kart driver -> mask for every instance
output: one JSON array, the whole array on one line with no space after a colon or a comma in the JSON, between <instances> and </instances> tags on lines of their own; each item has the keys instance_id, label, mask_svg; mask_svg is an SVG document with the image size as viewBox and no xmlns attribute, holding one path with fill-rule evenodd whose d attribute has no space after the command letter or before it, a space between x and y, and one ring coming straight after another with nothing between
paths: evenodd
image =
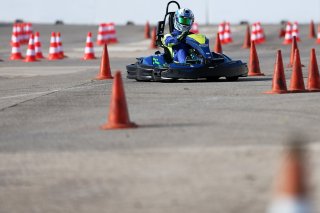
<instances>
[{"instance_id":1,"label":"kart driver","mask_svg":"<svg viewBox=\"0 0 320 213\"><path fill-rule=\"evenodd\" d=\"M164 40L164 45L168 47L169 49L171 46L173 53L173 58L174 62L179 63L186 63L186 58L188 54L189 48L189 46L183 42L185 37L188 35L194 21L194 15L192 11L189 9L184 8L177 10L174 15L174 29L172 33L170 34L165 35Z\"/></svg>"}]
</instances>

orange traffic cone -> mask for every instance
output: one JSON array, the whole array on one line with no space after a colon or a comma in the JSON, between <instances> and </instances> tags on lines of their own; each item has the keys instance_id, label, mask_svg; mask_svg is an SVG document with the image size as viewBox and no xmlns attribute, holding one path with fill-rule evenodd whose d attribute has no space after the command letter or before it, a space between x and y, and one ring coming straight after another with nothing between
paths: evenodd
<instances>
[{"instance_id":1,"label":"orange traffic cone","mask_svg":"<svg viewBox=\"0 0 320 213\"><path fill-rule=\"evenodd\" d=\"M279 31L279 36L278 34L279 38L283 38L285 35L286 31L284 27L282 26Z\"/></svg>"},{"instance_id":2,"label":"orange traffic cone","mask_svg":"<svg viewBox=\"0 0 320 213\"><path fill-rule=\"evenodd\" d=\"M265 92L265 94L279 94L288 93L287 88L285 76L283 62L282 57L281 50L278 50L274 70L272 85L272 90L270 91Z\"/></svg>"},{"instance_id":3,"label":"orange traffic cone","mask_svg":"<svg viewBox=\"0 0 320 213\"><path fill-rule=\"evenodd\" d=\"M94 52L94 46L92 40L92 33L90 32L88 32L86 41L86 45L83 58L81 59L86 60L92 60L96 59Z\"/></svg>"},{"instance_id":4,"label":"orange traffic cone","mask_svg":"<svg viewBox=\"0 0 320 213\"><path fill-rule=\"evenodd\" d=\"M247 25L246 33L244 41L242 48L243 48L247 49L251 47L251 40L250 31L250 27L251 26Z\"/></svg>"},{"instance_id":5,"label":"orange traffic cone","mask_svg":"<svg viewBox=\"0 0 320 213\"><path fill-rule=\"evenodd\" d=\"M249 69L248 76L265 76L263 75L265 74L261 73L260 68L259 61L255 45L255 41L252 41L251 43L250 56L249 65Z\"/></svg>"},{"instance_id":6,"label":"orange traffic cone","mask_svg":"<svg viewBox=\"0 0 320 213\"><path fill-rule=\"evenodd\" d=\"M225 23L224 35L224 39L223 43L225 44L232 43L233 41L231 34L231 30L230 23L228 22Z\"/></svg>"},{"instance_id":7,"label":"orange traffic cone","mask_svg":"<svg viewBox=\"0 0 320 213\"><path fill-rule=\"evenodd\" d=\"M308 186L306 179L307 179L305 156L304 152L302 148L296 145L295 145L287 150L284 157L283 162L280 168L279 174L275 182L275 197L271 204L269 208L268 213L311 213L311 206L308 200L308 194L307 190Z\"/></svg>"},{"instance_id":8,"label":"orange traffic cone","mask_svg":"<svg viewBox=\"0 0 320 213\"><path fill-rule=\"evenodd\" d=\"M145 26L144 32L144 36L146 39L150 39L151 38L150 31L150 26L148 21Z\"/></svg>"},{"instance_id":9,"label":"orange traffic cone","mask_svg":"<svg viewBox=\"0 0 320 213\"><path fill-rule=\"evenodd\" d=\"M114 79L111 98L110 107L109 111L108 122L100 128L107 130L108 129L134 128L138 126L134 123L130 121L129 116L126 100L125 93L121 76L121 72L117 71Z\"/></svg>"},{"instance_id":10,"label":"orange traffic cone","mask_svg":"<svg viewBox=\"0 0 320 213\"><path fill-rule=\"evenodd\" d=\"M61 59L66 58L65 54L64 54L62 42L61 35L61 33L59 32L56 33L56 38L57 48L59 56Z\"/></svg>"},{"instance_id":11,"label":"orange traffic cone","mask_svg":"<svg viewBox=\"0 0 320 213\"><path fill-rule=\"evenodd\" d=\"M26 57L24 61L27 62L35 62L37 61L35 51L34 39L34 35L32 33L30 36L28 47L26 54Z\"/></svg>"},{"instance_id":12,"label":"orange traffic cone","mask_svg":"<svg viewBox=\"0 0 320 213\"><path fill-rule=\"evenodd\" d=\"M60 58L58 53L58 49L56 41L56 35L53 31L51 35L50 44L49 53L48 60L59 60Z\"/></svg>"},{"instance_id":13,"label":"orange traffic cone","mask_svg":"<svg viewBox=\"0 0 320 213\"><path fill-rule=\"evenodd\" d=\"M251 36L250 35L251 41L253 41L257 42L258 38L257 33L257 23L253 23L252 25Z\"/></svg>"},{"instance_id":14,"label":"orange traffic cone","mask_svg":"<svg viewBox=\"0 0 320 213\"><path fill-rule=\"evenodd\" d=\"M217 33L216 38L214 49L214 52L219 53L223 53L221 42L219 37L219 33Z\"/></svg>"},{"instance_id":15,"label":"orange traffic cone","mask_svg":"<svg viewBox=\"0 0 320 213\"><path fill-rule=\"evenodd\" d=\"M292 26L290 22L288 22L286 26L286 30L285 37L283 43L284 44L291 44L292 40Z\"/></svg>"},{"instance_id":16,"label":"orange traffic cone","mask_svg":"<svg viewBox=\"0 0 320 213\"><path fill-rule=\"evenodd\" d=\"M100 24L99 25L97 39L97 45L103 45L108 41L105 39L106 31L106 27L107 29L106 23L102 23Z\"/></svg>"},{"instance_id":17,"label":"orange traffic cone","mask_svg":"<svg viewBox=\"0 0 320 213\"><path fill-rule=\"evenodd\" d=\"M156 28L154 27L152 31L151 40L150 48L152 49L156 49L157 48L156 41Z\"/></svg>"},{"instance_id":18,"label":"orange traffic cone","mask_svg":"<svg viewBox=\"0 0 320 213\"><path fill-rule=\"evenodd\" d=\"M319 44L320 44L320 23L318 26L318 30L316 43Z\"/></svg>"},{"instance_id":19,"label":"orange traffic cone","mask_svg":"<svg viewBox=\"0 0 320 213\"><path fill-rule=\"evenodd\" d=\"M100 80L113 79L111 72L110 65L110 63L108 53L107 44L105 44L104 47L101 60L100 68L100 72L96 79Z\"/></svg>"},{"instance_id":20,"label":"orange traffic cone","mask_svg":"<svg viewBox=\"0 0 320 213\"><path fill-rule=\"evenodd\" d=\"M218 29L219 38L222 45L223 43L224 45L224 39L225 27L225 23L223 22L224 23L220 23Z\"/></svg>"},{"instance_id":21,"label":"orange traffic cone","mask_svg":"<svg viewBox=\"0 0 320 213\"><path fill-rule=\"evenodd\" d=\"M290 63L286 66L289 68L291 68L293 66L294 60L295 50L298 49L297 41L296 39L296 35L295 37L294 35L292 44L291 48L290 59Z\"/></svg>"},{"instance_id":22,"label":"orange traffic cone","mask_svg":"<svg viewBox=\"0 0 320 213\"><path fill-rule=\"evenodd\" d=\"M313 20L311 20L309 27L309 38L313 39L316 38L315 28Z\"/></svg>"},{"instance_id":23,"label":"orange traffic cone","mask_svg":"<svg viewBox=\"0 0 320 213\"><path fill-rule=\"evenodd\" d=\"M302 71L300 57L299 50L297 49L296 48L295 52L293 68L290 84L289 91L294 93L301 92L307 92L305 88Z\"/></svg>"},{"instance_id":24,"label":"orange traffic cone","mask_svg":"<svg viewBox=\"0 0 320 213\"><path fill-rule=\"evenodd\" d=\"M255 42L258 44L264 43L266 39L265 36L264 29L262 27L260 22L257 22L256 25L256 32L257 38Z\"/></svg>"},{"instance_id":25,"label":"orange traffic cone","mask_svg":"<svg viewBox=\"0 0 320 213\"><path fill-rule=\"evenodd\" d=\"M320 92L320 79L319 72L316 55L316 54L314 47L311 51L310 56L309 70L308 79L307 89L310 91L315 92Z\"/></svg>"},{"instance_id":26,"label":"orange traffic cone","mask_svg":"<svg viewBox=\"0 0 320 213\"><path fill-rule=\"evenodd\" d=\"M44 57L42 51L41 43L40 38L40 34L39 32L35 32L35 37L34 41L35 49L36 58L39 59L43 59Z\"/></svg>"},{"instance_id":27,"label":"orange traffic cone","mask_svg":"<svg viewBox=\"0 0 320 213\"><path fill-rule=\"evenodd\" d=\"M14 31L11 38L11 43L12 49L11 53L10 60L19 60L23 59L21 52L19 39L18 36L16 29L16 27L14 27Z\"/></svg>"},{"instance_id":28,"label":"orange traffic cone","mask_svg":"<svg viewBox=\"0 0 320 213\"><path fill-rule=\"evenodd\" d=\"M294 22L292 29L292 38L295 37L296 37L296 41L299 42L301 41L299 34L299 31L298 22Z\"/></svg>"},{"instance_id":29,"label":"orange traffic cone","mask_svg":"<svg viewBox=\"0 0 320 213\"><path fill-rule=\"evenodd\" d=\"M14 23L11 37L11 46L13 46L13 44L19 42L20 45L20 35L18 31L18 26L19 25L15 24Z\"/></svg>"}]
</instances>

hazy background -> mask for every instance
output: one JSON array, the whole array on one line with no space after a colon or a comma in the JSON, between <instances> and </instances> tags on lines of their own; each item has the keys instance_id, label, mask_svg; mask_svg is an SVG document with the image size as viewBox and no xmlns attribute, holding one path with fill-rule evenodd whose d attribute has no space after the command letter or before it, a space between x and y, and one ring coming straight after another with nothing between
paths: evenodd
<instances>
[{"instance_id":1,"label":"hazy background","mask_svg":"<svg viewBox=\"0 0 320 213\"><path fill-rule=\"evenodd\" d=\"M112 21L118 24L123 24L130 20L138 24L143 24L148 20L154 23L163 18L165 8L168 0L51 0L1 0L0 13L0 21L13 21L18 18L37 23L51 23L58 19L65 21L66 23L93 24ZM231 0L227 1L219 0L183 0L179 1L182 7L187 7L193 10L196 17L196 21L201 24L207 21L210 23L217 23L224 20L227 20L233 23L237 23L241 20L256 21L260 21L266 23L277 23L281 20L284 19L306 23L312 19L317 22L320 20L320 0L266 0L262 1L258 0Z\"/></svg>"}]
</instances>

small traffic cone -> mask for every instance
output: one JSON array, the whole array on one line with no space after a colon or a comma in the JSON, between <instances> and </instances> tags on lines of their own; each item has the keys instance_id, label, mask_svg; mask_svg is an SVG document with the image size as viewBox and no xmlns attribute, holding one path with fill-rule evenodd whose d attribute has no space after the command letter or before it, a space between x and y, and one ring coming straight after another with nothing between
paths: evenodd
<instances>
[{"instance_id":1,"label":"small traffic cone","mask_svg":"<svg viewBox=\"0 0 320 213\"><path fill-rule=\"evenodd\" d=\"M298 23L296 22L294 22L292 29L292 38L295 37L296 37L296 41L299 42L301 41L299 34L299 30Z\"/></svg>"},{"instance_id":2,"label":"small traffic cone","mask_svg":"<svg viewBox=\"0 0 320 213\"><path fill-rule=\"evenodd\" d=\"M219 37L219 33L217 33L216 38L214 49L214 52L219 53L223 53L221 42Z\"/></svg>"},{"instance_id":3,"label":"small traffic cone","mask_svg":"<svg viewBox=\"0 0 320 213\"><path fill-rule=\"evenodd\" d=\"M265 94L281 94L289 92L287 90L286 80L284 71L284 67L282 57L281 50L278 50L274 70L272 85L272 90L270 91L265 92Z\"/></svg>"},{"instance_id":4,"label":"small traffic cone","mask_svg":"<svg viewBox=\"0 0 320 213\"><path fill-rule=\"evenodd\" d=\"M250 38L251 36L251 41L255 41L256 43L257 39L257 23L253 23L252 26L251 34Z\"/></svg>"},{"instance_id":5,"label":"small traffic cone","mask_svg":"<svg viewBox=\"0 0 320 213\"><path fill-rule=\"evenodd\" d=\"M279 31L279 36L278 34L279 38L283 38L285 35L286 31L284 27L282 26Z\"/></svg>"},{"instance_id":6,"label":"small traffic cone","mask_svg":"<svg viewBox=\"0 0 320 213\"><path fill-rule=\"evenodd\" d=\"M289 91L293 93L303 92L307 92L307 90L305 88L303 76L301 65L299 50L297 48L295 51L293 68L290 84Z\"/></svg>"},{"instance_id":7,"label":"small traffic cone","mask_svg":"<svg viewBox=\"0 0 320 213\"><path fill-rule=\"evenodd\" d=\"M320 92L320 79L319 72L316 55L316 54L314 47L311 51L310 56L309 70L308 74L308 78L307 89L311 92Z\"/></svg>"},{"instance_id":8,"label":"small traffic cone","mask_svg":"<svg viewBox=\"0 0 320 213\"><path fill-rule=\"evenodd\" d=\"M26 58L25 58L24 62L34 62L39 61L36 58L35 49L34 40L34 36L32 33L30 36L28 47L26 54Z\"/></svg>"},{"instance_id":9,"label":"small traffic cone","mask_svg":"<svg viewBox=\"0 0 320 213\"><path fill-rule=\"evenodd\" d=\"M34 41L35 49L36 58L39 59L43 59L44 57L42 51L41 43L40 38L40 34L39 32L35 32L35 37Z\"/></svg>"},{"instance_id":10,"label":"small traffic cone","mask_svg":"<svg viewBox=\"0 0 320 213\"><path fill-rule=\"evenodd\" d=\"M249 69L248 76L264 76L263 72L262 74L260 68L259 61L255 45L255 41L252 41L251 43L250 56L249 65Z\"/></svg>"},{"instance_id":11,"label":"small traffic cone","mask_svg":"<svg viewBox=\"0 0 320 213\"><path fill-rule=\"evenodd\" d=\"M231 32L230 23L228 22L225 23L224 35L224 39L223 43L225 44L232 43L233 41L231 34Z\"/></svg>"},{"instance_id":12,"label":"small traffic cone","mask_svg":"<svg viewBox=\"0 0 320 213\"><path fill-rule=\"evenodd\" d=\"M156 49L157 48L156 41L156 28L154 27L152 31L151 40L150 48L152 49Z\"/></svg>"},{"instance_id":13,"label":"small traffic cone","mask_svg":"<svg viewBox=\"0 0 320 213\"><path fill-rule=\"evenodd\" d=\"M292 42L292 26L290 22L288 22L286 26L286 30L285 37L283 43L284 44L291 44Z\"/></svg>"},{"instance_id":14,"label":"small traffic cone","mask_svg":"<svg viewBox=\"0 0 320 213\"><path fill-rule=\"evenodd\" d=\"M20 43L18 38L15 33L14 35L12 35L11 45L12 47L11 55L9 59L12 60L19 60L23 59L23 57L21 53Z\"/></svg>"},{"instance_id":15,"label":"small traffic cone","mask_svg":"<svg viewBox=\"0 0 320 213\"><path fill-rule=\"evenodd\" d=\"M11 37L11 41L10 43L12 47L14 45L12 44L19 42L20 45L20 40L18 30L17 24L15 24L14 23Z\"/></svg>"},{"instance_id":16,"label":"small traffic cone","mask_svg":"<svg viewBox=\"0 0 320 213\"><path fill-rule=\"evenodd\" d=\"M107 44L105 44L104 47L101 60L100 68L100 72L98 76L97 75L96 79L99 80L113 79L113 78L111 73L109 57L108 53Z\"/></svg>"},{"instance_id":17,"label":"small traffic cone","mask_svg":"<svg viewBox=\"0 0 320 213\"><path fill-rule=\"evenodd\" d=\"M251 47L251 40L250 31L250 27L251 26L247 25L246 34L244 40L244 42L242 48L247 49Z\"/></svg>"},{"instance_id":18,"label":"small traffic cone","mask_svg":"<svg viewBox=\"0 0 320 213\"><path fill-rule=\"evenodd\" d=\"M107 123L100 128L107 130L112 129L134 128L138 127L137 126L136 124L130 121L124 89L120 71L117 71L114 78L110 105L109 114Z\"/></svg>"},{"instance_id":19,"label":"small traffic cone","mask_svg":"<svg viewBox=\"0 0 320 213\"><path fill-rule=\"evenodd\" d=\"M50 46L49 51L48 60L59 60L60 58L58 53L58 49L56 41L56 36L55 32L52 32L50 42Z\"/></svg>"},{"instance_id":20,"label":"small traffic cone","mask_svg":"<svg viewBox=\"0 0 320 213\"><path fill-rule=\"evenodd\" d=\"M318 30L316 43L319 44L320 44L320 23L318 26Z\"/></svg>"},{"instance_id":21,"label":"small traffic cone","mask_svg":"<svg viewBox=\"0 0 320 213\"><path fill-rule=\"evenodd\" d=\"M99 25L97 39L97 40L96 44L99 45L104 45L106 42L105 36L106 34L106 29L107 27L105 23L102 23L100 24Z\"/></svg>"},{"instance_id":22,"label":"small traffic cone","mask_svg":"<svg viewBox=\"0 0 320 213\"><path fill-rule=\"evenodd\" d=\"M262 27L260 22L257 22L256 25L256 30L257 38L255 42L258 44L264 43L265 41L265 36L264 31Z\"/></svg>"},{"instance_id":23,"label":"small traffic cone","mask_svg":"<svg viewBox=\"0 0 320 213\"><path fill-rule=\"evenodd\" d=\"M313 20L311 20L309 27L309 38L313 39L316 38L315 27Z\"/></svg>"},{"instance_id":24,"label":"small traffic cone","mask_svg":"<svg viewBox=\"0 0 320 213\"><path fill-rule=\"evenodd\" d=\"M224 39L225 27L225 23L220 23L218 29L219 38L222 45L223 43L224 45Z\"/></svg>"},{"instance_id":25,"label":"small traffic cone","mask_svg":"<svg viewBox=\"0 0 320 213\"><path fill-rule=\"evenodd\" d=\"M146 39L150 39L151 38L150 31L150 25L148 21L145 26L144 32L144 36Z\"/></svg>"},{"instance_id":26,"label":"small traffic cone","mask_svg":"<svg viewBox=\"0 0 320 213\"><path fill-rule=\"evenodd\" d=\"M86 45L83 58L81 59L86 60L92 60L96 59L94 52L94 46L92 40L92 33L90 32L88 32L86 41Z\"/></svg>"},{"instance_id":27,"label":"small traffic cone","mask_svg":"<svg viewBox=\"0 0 320 213\"><path fill-rule=\"evenodd\" d=\"M57 48L58 54L61 60L62 59L66 57L64 53L63 48L61 36L61 33L59 32L56 33L56 38Z\"/></svg>"},{"instance_id":28,"label":"small traffic cone","mask_svg":"<svg viewBox=\"0 0 320 213\"><path fill-rule=\"evenodd\" d=\"M194 22L193 23L191 28L190 31L191 32L195 34L199 34L200 32L199 31L199 27L198 23Z\"/></svg>"},{"instance_id":29,"label":"small traffic cone","mask_svg":"<svg viewBox=\"0 0 320 213\"><path fill-rule=\"evenodd\" d=\"M275 196L267 212L270 213L312 213L311 206L308 200L308 189L306 163L305 158L305 154L303 148L298 145L294 145L286 150L280 170L277 178L275 182Z\"/></svg>"},{"instance_id":30,"label":"small traffic cone","mask_svg":"<svg viewBox=\"0 0 320 213\"><path fill-rule=\"evenodd\" d=\"M296 49L298 49L297 40L296 41L296 36L294 36L293 39L291 48L290 57L290 61L288 65L286 66L289 68L293 67L295 52Z\"/></svg>"}]
</instances>

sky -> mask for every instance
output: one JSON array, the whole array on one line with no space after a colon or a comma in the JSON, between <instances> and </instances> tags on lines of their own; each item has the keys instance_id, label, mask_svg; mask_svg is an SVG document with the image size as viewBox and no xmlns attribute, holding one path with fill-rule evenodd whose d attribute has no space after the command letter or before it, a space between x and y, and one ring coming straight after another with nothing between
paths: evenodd
<instances>
[{"instance_id":1,"label":"sky","mask_svg":"<svg viewBox=\"0 0 320 213\"><path fill-rule=\"evenodd\" d=\"M143 24L147 21L155 23L163 18L168 0L1 0L0 15L0 22L11 22L18 18L35 23L52 23L58 19L70 24L97 24L103 22L114 22L117 24L124 24L130 20L137 24ZM227 21L234 23L244 20L251 22L260 21L264 23L278 23L282 20L298 21L300 23L309 23L311 19L318 23L320 20L320 0L243 0L178 0L181 6L191 9L195 15L195 21L202 25L208 21L211 23L218 23L222 21Z\"/></svg>"}]
</instances>

